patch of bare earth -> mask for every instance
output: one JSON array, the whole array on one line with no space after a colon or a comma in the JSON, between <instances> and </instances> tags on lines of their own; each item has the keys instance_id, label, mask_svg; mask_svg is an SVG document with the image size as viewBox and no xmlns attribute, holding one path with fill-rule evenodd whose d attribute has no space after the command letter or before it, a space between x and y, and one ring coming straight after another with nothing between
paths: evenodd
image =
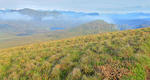
<instances>
[{"instance_id":1,"label":"patch of bare earth","mask_svg":"<svg viewBox=\"0 0 150 80\"><path fill-rule=\"evenodd\" d=\"M147 71L146 80L150 80L150 68L146 68Z\"/></svg>"}]
</instances>

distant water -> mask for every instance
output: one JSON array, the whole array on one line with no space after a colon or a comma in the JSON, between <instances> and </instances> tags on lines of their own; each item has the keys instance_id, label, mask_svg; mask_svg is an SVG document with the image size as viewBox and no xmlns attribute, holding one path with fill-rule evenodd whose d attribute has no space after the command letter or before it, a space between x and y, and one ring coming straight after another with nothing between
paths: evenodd
<instances>
[{"instance_id":1,"label":"distant water","mask_svg":"<svg viewBox=\"0 0 150 80\"><path fill-rule=\"evenodd\" d=\"M66 28L60 27L52 27L49 29L53 31L58 30L64 30Z\"/></svg>"},{"instance_id":2,"label":"distant water","mask_svg":"<svg viewBox=\"0 0 150 80\"><path fill-rule=\"evenodd\" d=\"M16 36L28 36L33 34L31 33L19 33L21 34L16 34Z\"/></svg>"}]
</instances>

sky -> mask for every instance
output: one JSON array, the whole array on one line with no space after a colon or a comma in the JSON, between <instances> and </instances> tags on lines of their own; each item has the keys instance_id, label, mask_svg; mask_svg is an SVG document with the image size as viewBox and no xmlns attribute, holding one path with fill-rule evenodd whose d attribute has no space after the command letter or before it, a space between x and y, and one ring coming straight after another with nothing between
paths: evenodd
<instances>
[{"instance_id":1,"label":"sky","mask_svg":"<svg viewBox=\"0 0 150 80\"><path fill-rule=\"evenodd\" d=\"M144 12L149 13L150 11L150 0L0 0L0 9L12 9L29 8L36 9L53 10L67 10L83 12L92 12L109 13L118 13L135 12Z\"/></svg>"}]
</instances>

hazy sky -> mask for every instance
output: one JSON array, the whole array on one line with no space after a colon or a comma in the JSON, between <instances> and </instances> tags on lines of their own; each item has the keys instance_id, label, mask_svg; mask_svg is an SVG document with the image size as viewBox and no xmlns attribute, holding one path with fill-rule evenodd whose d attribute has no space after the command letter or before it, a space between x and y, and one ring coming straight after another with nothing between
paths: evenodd
<instances>
[{"instance_id":1,"label":"hazy sky","mask_svg":"<svg viewBox=\"0 0 150 80\"><path fill-rule=\"evenodd\" d=\"M118 12L116 13L121 12L137 12L135 11L142 12L150 12L150 0L0 0L0 7L1 9L4 8L12 9L17 8L29 8L40 9L59 10L67 10L78 11L95 12Z\"/></svg>"}]
</instances>

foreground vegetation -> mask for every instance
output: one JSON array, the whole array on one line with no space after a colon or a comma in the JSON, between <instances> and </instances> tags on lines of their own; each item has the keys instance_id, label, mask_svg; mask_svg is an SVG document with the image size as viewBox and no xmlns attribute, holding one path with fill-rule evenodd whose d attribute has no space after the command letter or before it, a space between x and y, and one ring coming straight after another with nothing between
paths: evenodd
<instances>
[{"instance_id":1,"label":"foreground vegetation","mask_svg":"<svg viewBox=\"0 0 150 80\"><path fill-rule=\"evenodd\" d=\"M150 28L144 28L142 29L132 30L115 32L98 34L96 35L92 35L77 37L69 39L65 39L61 40L46 42L38 44L34 44L26 46L7 49L0 50L0 80L105 80L143 80L148 79L148 76L150 76L147 72L150 68Z\"/></svg>"}]
</instances>

